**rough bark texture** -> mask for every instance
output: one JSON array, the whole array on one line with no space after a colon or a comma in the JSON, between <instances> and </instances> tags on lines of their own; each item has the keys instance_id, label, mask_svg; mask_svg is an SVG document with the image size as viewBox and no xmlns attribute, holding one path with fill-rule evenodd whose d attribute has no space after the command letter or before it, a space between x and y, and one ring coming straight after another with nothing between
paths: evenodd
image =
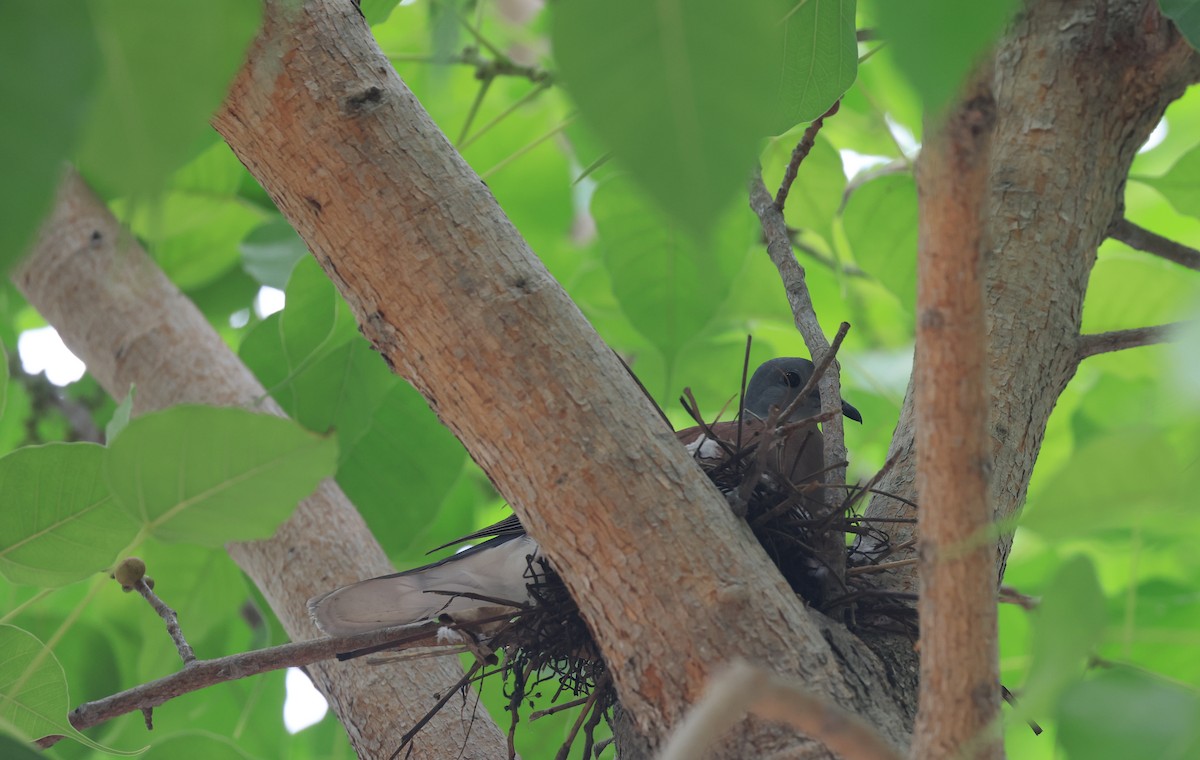
<instances>
[{"instance_id":1,"label":"rough bark texture","mask_svg":"<svg viewBox=\"0 0 1200 760\"><path fill-rule=\"evenodd\" d=\"M124 397L131 385L137 385L135 412L142 413L184 402L253 407L279 414L279 409L193 305L169 280L73 172L65 179L52 212L32 252L12 278L28 300L57 329L67 346L85 361L91 374L116 400ZM308 618L305 602L310 597L343 583L392 571L385 555L354 507L333 481L324 481L270 540L228 545L229 554L260 588L293 641L320 636ZM400 738L436 700L434 695L456 682L462 673L453 658L382 668L360 663L323 662L307 667L310 675L346 727L355 750L363 757L386 757L399 745ZM505 739L487 717L472 723L471 715L445 709L415 743L416 758L466 757L487 760L504 755Z\"/></svg>"},{"instance_id":2,"label":"rough bark texture","mask_svg":"<svg viewBox=\"0 0 1200 760\"><path fill-rule=\"evenodd\" d=\"M1052 407L1077 368L1075 343L1080 330L1083 297L1099 244L1122 205L1125 178L1134 155L1170 103L1200 76L1198 57L1151 1L1063 2L1047 0L1031 3L996 50L993 84L998 120L992 143L985 237L991 244L985 258L990 423L992 468L988 494L998 520L1014 516L1021 507ZM914 410L911 384L889 453L899 455L899 464L880 487L884 490L915 500ZM895 500L876 498L867 513L875 517L913 517L911 510ZM901 590L916 589L916 571L908 569L892 573L891 587ZM1011 535L998 542L996 549L1001 574L1011 545ZM894 545L913 538L913 527L901 525L891 531Z\"/></svg>"},{"instance_id":3,"label":"rough bark texture","mask_svg":"<svg viewBox=\"0 0 1200 760\"><path fill-rule=\"evenodd\" d=\"M609 350L506 219L486 187L455 152L381 55L361 18L348 3L310 2L294 13L271 6L265 30L214 123L297 229L353 309L365 334L399 374L412 381L492 479L557 566L597 637L625 706L643 733L659 738L698 696L712 667L738 654L799 678L809 687L865 716L898 746L907 738L900 711L885 693L853 690L847 681L877 680L879 673L844 678L812 615L796 599L752 537L665 426ZM782 729L757 728L732 741L730 755L757 754L796 742Z\"/></svg>"},{"instance_id":4,"label":"rough bark texture","mask_svg":"<svg viewBox=\"0 0 1200 760\"><path fill-rule=\"evenodd\" d=\"M983 213L989 169L989 144L996 120L996 105L986 73L975 77L959 106L950 109L943 123L931 125L916 169L920 204L917 312L917 347L913 375L917 413L917 466L922 500L918 515L921 592L918 608L920 619L920 702L910 757L1003 757L998 731L1000 703L997 633L997 584L993 549L979 540L987 535L992 516L987 499L988 450L983 297Z\"/></svg>"}]
</instances>

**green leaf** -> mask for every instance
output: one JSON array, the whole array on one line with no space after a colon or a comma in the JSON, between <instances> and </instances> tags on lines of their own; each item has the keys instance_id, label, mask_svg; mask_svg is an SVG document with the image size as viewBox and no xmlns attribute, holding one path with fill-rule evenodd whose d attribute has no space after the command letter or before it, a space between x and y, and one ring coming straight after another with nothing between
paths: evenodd
<instances>
[{"instance_id":1,"label":"green leaf","mask_svg":"<svg viewBox=\"0 0 1200 760\"><path fill-rule=\"evenodd\" d=\"M280 314L279 328L283 339L283 348L288 367L297 368L353 338L359 336L356 323L347 306L315 259L306 256L296 264L286 290L285 309Z\"/></svg>"},{"instance_id":2,"label":"green leaf","mask_svg":"<svg viewBox=\"0 0 1200 760\"><path fill-rule=\"evenodd\" d=\"M1082 675L1086 662L1103 638L1106 621L1105 600L1091 561L1078 555L1064 563L1046 588L1040 605L1034 613L1030 673L1019 703L1019 710L1025 715L1036 719L1047 714L1063 690Z\"/></svg>"},{"instance_id":3,"label":"green leaf","mask_svg":"<svg viewBox=\"0 0 1200 760\"><path fill-rule=\"evenodd\" d=\"M1062 696L1058 718L1059 739L1068 757L1092 760L1126 760L1130 758L1154 758L1158 760L1187 760L1200 756L1200 693L1147 672L1119 666L1100 671L1066 691Z\"/></svg>"},{"instance_id":4,"label":"green leaf","mask_svg":"<svg viewBox=\"0 0 1200 760\"><path fill-rule=\"evenodd\" d=\"M245 236L239 246L245 270L260 283L281 290L285 289L296 263L308 253L307 246L287 221L280 215L275 215L268 221L258 226Z\"/></svg>"},{"instance_id":5,"label":"green leaf","mask_svg":"<svg viewBox=\"0 0 1200 760\"><path fill-rule=\"evenodd\" d=\"M5 507L0 523L0 571L10 581L48 587L65 585L106 569L137 535L137 526L112 498L103 471L105 449L92 443L54 443L18 449L0 459L0 493L4 493Z\"/></svg>"},{"instance_id":6,"label":"green leaf","mask_svg":"<svg viewBox=\"0 0 1200 760\"><path fill-rule=\"evenodd\" d=\"M782 133L799 123L811 121L825 112L853 83L857 73L858 57L855 20L856 0L786 0L776 6L785 10L785 19L782 24L782 65L778 96L775 100L778 115L773 132Z\"/></svg>"},{"instance_id":7,"label":"green leaf","mask_svg":"<svg viewBox=\"0 0 1200 760\"><path fill-rule=\"evenodd\" d=\"M210 136L208 120L225 96L232 78L242 64L248 44L258 30L262 5L244 0L213 0L201 3L166 4L152 0L94 0L88 5L94 11L97 36L102 42L104 76L99 85L96 103L79 158L80 169L104 192L113 196L136 196L159 191L169 174L187 161Z\"/></svg>"},{"instance_id":8,"label":"green leaf","mask_svg":"<svg viewBox=\"0 0 1200 760\"><path fill-rule=\"evenodd\" d=\"M2 342L0 342L0 418L2 418L6 407L9 379L8 355Z\"/></svg>"},{"instance_id":9,"label":"green leaf","mask_svg":"<svg viewBox=\"0 0 1200 760\"><path fill-rule=\"evenodd\" d=\"M1159 5L1162 13L1173 21L1193 48L1200 49L1200 0L1159 0Z\"/></svg>"},{"instance_id":10,"label":"green leaf","mask_svg":"<svg viewBox=\"0 0 1200 760\"><path fill-rule=\"evenodd\" d=\"M232 540L250 540L269 537L300 500L312 493L320 481L334 472L337 453L335 438L316 436L287 419L230 408L180 406L136 418L110 447L105 468L114 496L149 533L163 540L218 546Z\"/></svg>"},{"instance_id":11,"label":"green leaf","mask_svg":"<svg viewBox=\"0 0 1200 760\"><path fill-rule=\"evenodd\" d=\"M1137 176L1133 178L1154 188L1167 199L1177 212L1195 217L1200 217L1200 146L1186 153L1177 160L1167 172L1157 177Z\"/></svg>"},{"instance_id":12,"label":"green leaf","mask_svg":"<svg viewBox=\"0 0 1200 760\"><path fill-rule=\"evenodd\" d=\"M1179 473L1184 471L1176 451L1158 429L1120 429L1094 438L1078 449L1066 465L1047 480L1021 520L1021 525L1051 539L1073 538L1102 530L1140 526L1152 531L1172 532L1179 529L1179 521L1191 518L1193 500L1181 485Z\"/></svg>"},{"instance_id":13,"label":"green leaf","mask_svg":"<svg viewBox=\"0 0 1200 760\"><path fill-rule=\"evenodd\" d=\"M45 754L34 750L29 744L20 742L6 735L0 735L0 755L8 760L44 760Z\"/></svg>"},{"instance_id":14,"label":"green leaf","mask_svg":"<svg viewBox=\"0 0 1200 760\"><path fill-rule=\"evenodd\" d=\"M729 293L731 280L744 264L752 239L751 214L742 207L727 215L717 231L718 238L711 247L698 244L694 237L662 217L629 183L615 177L597 188L592 208L604 254L604 261L612 280L613 292L630 322L663 353L669 368L682 348L705 329Z\"/></svg>"},{"instance_id":15,"label":"green leaf","mask_svg":"<svg viewBox=\"0 0 1200 760\"><path fill-rule=\"evenodd\" d=\"M881 176L860 186L851 193L843 213L843 229L858 264L899 298L906 310L915 313L918 222L917 192L913 178L906 174Z\"/></svg>"},{"instance_id":16,"label":"green leaf","mask_svg":"<svg viewBox=\"0 0 1200 760\"><path fill-rule=\"evenodd\" d=\"M398 5L399 0L362 0L359 6L360 11L363 15L368 24L373 26L385 22L393 10Z\"/></svg>"},{"instance_id":17,"label":"green leaf","mask_svg":"<svg viewBox=\"0 0 1200 760\"><path fill-rule=\"evenodd\" d=\"M128 393L117 407L105 429L105 441L110 444L129 423L136 391L136 387L131 385Z\"/></svg>"},{"instance_id":18,"label":"green leaf","mask_svg":"<svg viewBox=\"0 0 1200 760\"><path fill-rule=\"evenodd\" d=\"M561 75L582 116L651 198L685 229L703 238L735 196L741 195L758 149L757 139L771 131L779 82L763 72L780 71L779 45L770 43L782 30L776 4L699 0L672 2L566 0L553 7L552 42Z\"/></svg>"},{"instance_id":19,"label":"green leaf","mask_svg":"<svg viewBox=\"0 0 1200 760\"><path fill-rule=\"evenodd\" d=\"M1014 0L998 0L982 3L964 3L957 0L914 0L902 3L877 0L871 4L881 33L890 46L897 65L921 97L928 113L937 114L956 96L968 74L1002 32L1020 5Z\"/></svg>"},{"instance_id":20,"label":"green leaf","mask_svg":"<svg viewBox=\"0 0 1200 760\"><path fill-rule=\"evenodd\" d=\"M22 256L51 204L63 170L63 162L74 150L90 101L90 95L99 65L99 55L87 6L74 0L39 0L35 2L8 2L0 4L0 50L4 50L4 66L0 68L0 101L8 105L0 122L0 166L4 167L5 179L0 184L0 272L4 272Z\"/></svg>"},{"instance_id":21,"label":"green leaf","mask_svg":"<svg viewBox=\"0 0 1200 760\"><path fill-rule=\"evenodd\" d=\"M100 745L79 732L67 720L69 701L66 679L62 668L54 654L32 635L18 628L0 624L0 706L0 724L20 738L29 741L52 735L61 735L75 740L95 750L126 756L138 753L124 752Z\"/></svg>"},{"instance_id":22,"label":"green leaf","mask_svg":"<svg viewBox=\"0 0 1200 760\"><path fill-rule=\"evenodd\" d=\"M227 738L213 734L197 731L187 731L174 734L161 741L156 741L142 756L144 760L209 760L213 758L221 758L225 760L254 760L253 756L244 751L234 742Z\"/></svg>"}]
</instances>

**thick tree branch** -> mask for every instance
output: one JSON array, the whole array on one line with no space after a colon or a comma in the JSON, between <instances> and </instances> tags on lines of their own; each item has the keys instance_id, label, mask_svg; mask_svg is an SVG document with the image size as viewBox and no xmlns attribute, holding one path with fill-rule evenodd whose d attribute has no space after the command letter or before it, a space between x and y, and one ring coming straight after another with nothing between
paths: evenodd
<instances>
[{"instance_id":1,"label":"thick tree branch","mask_svg":"<svg viewBox=\"0 0 1200 760\"><path fill-rule=\"evenodd\" d=\"M989 70L970 83L962 104L952 108L942 124L930 126L916 171L920 202L916 355L913 379L918 420L916 433L918 477L922 485L918 519L921 587L919 605L921 655L919 708L910 757L945 757L1001 758L1004 752L997 730L1000 706L995 551L978 537L987 535L992 518L987 483L989 466L983 284L984 217L990 166L990 143L997 117Z\"/></svg>"},{"instance_id":2,"label":"thick tree branch","mask_svg":"<svg viewBox=\"0 0 1200 760\"><path fill-rule=\"evenodd\" d=\"M1094 334L1080 335L1077 340L1077 356L1080 361L1095 355L1162 343L1172 340L1173 333L1186 324L1181 322Z\"/></svg>"},{"instance_id":3,"label":"thick tree branch","mask_svg":"<svg viewBox=\"0 0 1200 760\"><path fill-rule=\"evenodd\" d=\"M363 331L394 369L414 383L493 480L560 572L599 642L622 701L646 736L660 737L703 688L714 654L746 656L802 677L813 689L862 708L893 741L903 741L904 725L882 695L853 693L816 625L753 539L633 384L622 367L503 215L489 191L452 148L383 57L352 4L313 0L296 12L290 3L268 3L265 37L257 42L214 123L307 243L353 310ZM755 729L754 740L766 746L795 744L793 736Z\"/></svg>"},{"instance_id":4,"label":"thick tree branch","mask_svg":"<svg viewBox=\"0 0 1200 760\"><path fill-rule=\"evenodd\" d=\"M1155 255L1190 269L1200 271L1200 251L1164 237L1137 225L1123 216L1113 222L1108 231L1108 236L1125 244L1134 249Z\"/></svg>"},{"instance_id":5,"label":"thick tree branch","mask_svg":"<svg viewBox=\"0 0 1200 760\"><path fill-rule=\"evenodd\" d=\"M190 301L180 293L73 172L64 179L55 206L30 255L13 275L14 282L114 399L123 398L132 383L138 387L134 411L140 413L183 402L254 406L279 414L279 409ZM391 571L385 555L353 507L333 481L325 481L268 541L228 545L229 554L258 585L291 638L304 639L319 635L306 614L305 600L338 585ZM358 663L313 665L309 673L347 728L356 751L363 756L384 755L397 745L405 727L423 717L436 692L457 681L461 672L453 661L441 660L384 669ZM416 756L433 758L465 751L467 757L499 757L505 743L493 723L447 711L437 718L437 727L419 738Z\"/></svg>"}]
</instances>

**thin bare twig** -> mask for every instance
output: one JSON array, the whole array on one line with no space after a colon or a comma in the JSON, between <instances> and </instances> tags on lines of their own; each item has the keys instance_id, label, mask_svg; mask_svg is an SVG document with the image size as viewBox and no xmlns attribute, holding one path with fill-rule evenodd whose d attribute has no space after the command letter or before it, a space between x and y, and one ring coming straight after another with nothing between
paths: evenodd
<instances>
[{"instance_id":1,"label":"thin bare twig","mask_svg":"<svg viewBox=\"0 0 1200 760\"><path fill-rule=\"evenodd\" d=\"M1186 323L1170 323L1168 324L1078 336L1077 342L1077 360L1081 361L1094 355L1167 342L1172 339L1172 333Z\"/></svg>"},{"instance_id":2,"label":"thin bare twig","mask_svg":"<svg viewBox=\"0 0 1200 760\"><path fill-rule=\"evenodd\" d=\"M825 745L833 754L846 760L900 760L901 755L885 741L865 722L855 715L799 688L764 669L742 661L735 661L722 673L713 679L706 693L674 732L659 760L686 760L705 756L709 748L748 711L763 719L783 722Z\"/></svg>"},{"instance_id":3,"label":"thin bare twig","mask_svg":"<svg viewBox=\"0 0 1200 760\"><path fill-rule=\"evenodd\" d=\"M164 602L152 589L144 577L138 579L133 586L147 601L164 622L169 633L185 666L190 666L197 661L194 651L187 641L179 625L177 613Z\"/></svg>"},{"instance_id":4,"label":"thin bare twig","mask_svg":"<svg viewBox=\"0 0 1200 760\"><path fill-rule=\"evenodd\" d=\"M1200 251L1164 237L1139 226L1122 217L1112 223L1108 231L1108 236L1125 244L1134 249L1155 255L1191 269L1200 271Z\"/></svg>"},{"instance_id":5,"label":"thin bare twig","mask_svg":"<svg viewBox=\"0 0 1200 760\"><path fill-rule=\"evenodd\" d=\"M1004 603L1013 604L1018 606L1027 611L1031 611L1037 608L1041 602L1040 598L1027 595L1022 593L1010 586L1002 585L999 592L999 602Z\"/></svg>"},{"instance_id":6,"label":"thin bare twig","mask_svg":"<svg viewBox=\"0 0 1200 760\"><path fill-rule=\"evenodd\" d=\"M394 646L422 644L436 640L437 630L443 627L457 628L457 624L448 625L438 621L426 621L421 623L390 627L358 634L291 643L209 660L194 660L184 669L173 674L76 707L68 716L71 725L80 731L131 712L152 709L180 696L217 684L288 667L301 667L332 658L342 652L364 649L390 643ZM47 748L64 737L53 735L39 739L38 745Z\"/></svg>"},{"instance_id":7,"label":"thin bare twig","mask_svg":"<svg viewBox=\"0 0 1200 760\"><path fill-rule=\"evenodd\" d=\"M866 565L850 568L846 572L847 575L856 575L887 571L901 567L913 565L918 562L917 557L889 562L883 562L871 565Z\"/></svg>"},{"instance_id":8,"label":"thin bare twig","mask_svg":"<svg viewBox=\"0 0 1200 760\"><path fill-rule=\"evenodd\" d=\"M837 113L840 106L840 97L829 108L826 112L811 122L793 151L780 186L775 197L775 204L781 211L784 207L791 187L798 173L799 166L814 146L816 137L823 125L825 119Z\"/></svg>"}]
</instances>

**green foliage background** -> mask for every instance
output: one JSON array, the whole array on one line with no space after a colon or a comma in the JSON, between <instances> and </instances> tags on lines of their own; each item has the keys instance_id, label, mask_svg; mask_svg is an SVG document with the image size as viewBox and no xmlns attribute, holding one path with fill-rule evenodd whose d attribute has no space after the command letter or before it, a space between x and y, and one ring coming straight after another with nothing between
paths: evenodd
<instances>
[{"instance_id":1,"label":"green foliage background","mask_svg":"<svg viewBox=\"0 0 1200 760\"><path fill-rule=\"evenodd\" d=\"M847 429L852 479L866 479L883 463L912 364L917 199L910 168L923 104L937 107L980 49L1004 22L1002 12L974 13L961 3L917 2L923 15L894 20L845 0L743 4L696 2L676 27L649 13L650 3L568 3L521 19L523 3L377 2L362 9L401 76L482 177L544 263L678 425L688 424L675 399L689 385L710 417L737 391L746 334L754 335L753 361L805 352L743 196L746 170L758 152L768 185L777 184L802 127L848 89L805 164L787 206L818 313L828 332L842 319L854 325L842 353L844 395L862 411L866 424ZM487 480L411 387L389 374L304 246L228 148L205 125L257 24L257 4L230 0L197 5L186 19L153 0L97 0L84 4L47 1L0 8L1 57L0 95L27 110L0 123L0 155L12 172L0 186L0 262L15 261L51 200L61 158L70 157L300 426L264 435L284 449L329 462L279 456L286 477L331 472L336 430L336 476L399 567L427 562L424 551L506 514ZM1004 683L1027 690L1022 710L1049 730L1038 738L1011 712L1005 730L1010 754L1020 757L1193 757L1200 753L1200 619L1196 503L1200 454L1200 330L1190 328L1179 343L1088 359L1057 404L1030 489L1026 525L1019 529L1005 582L1047 601L1037 615L1007 605L1000 610ZM42 320L6 281L0 287L0 338L9 353L0 401L0 473L5 499L0 522L0 618L0 651L45 642L61 665L67 689L38 714L62 723L61 709L173 672L180 665L157 617L97 571L137 547L201 657L214 657L285 640L268 608L219 546L222 541L270 532L297 497L294 492L253 525L219 519L182 493L159 494L160 510L195 518L170 524L130 506L167 479L213 472L228 441L260 422L166 419L166 435L210 427L187 457L160 456L162 473L134 483L120 462L164 453L136 419L109 447L62 443L80 432L16 360L17 337ZM349 758L349 746L333 716L293 736L282 727L282 672L190 694L157 710L152 735L133 714L88 733L103 745L130 750L152 743L151 756ZM1200 244L1200 96L1194 89L1168 109L1163 140L1137 157L1125 199L1130 220L1185 244ZM1085 331L1094 332L1200 317L1200 280L1191 272L1109 241L1102 246L1085 305ZM63 510L49 533L66 538L67 524L107 536L96 559L27 541L51 507ZM521 724L518 747L526 758L553 757L570 715ZM0 663L0 690L14 699L54 669L25 657ZM61 391L104 428L117 408L87 376ZM53 502L35 485L41 473L74 472L76 489ZM286 309L262 318L252 304L262 285L286 289ZM944 24L957 45L922 45L922 17ZM526 66L528 75L480 76L479 58ZM104 754L84 744L64 740L47 754L70 759ZM855 27L880 27L895 44L854 43ZM1166 3L1195 40L1194 3ZM0 707L0 725L38 735L12 711ZM848 178L845 152L878 159ZM1114 665L1084 673L1092 655Z\"/></svg>"}]
</instances>

